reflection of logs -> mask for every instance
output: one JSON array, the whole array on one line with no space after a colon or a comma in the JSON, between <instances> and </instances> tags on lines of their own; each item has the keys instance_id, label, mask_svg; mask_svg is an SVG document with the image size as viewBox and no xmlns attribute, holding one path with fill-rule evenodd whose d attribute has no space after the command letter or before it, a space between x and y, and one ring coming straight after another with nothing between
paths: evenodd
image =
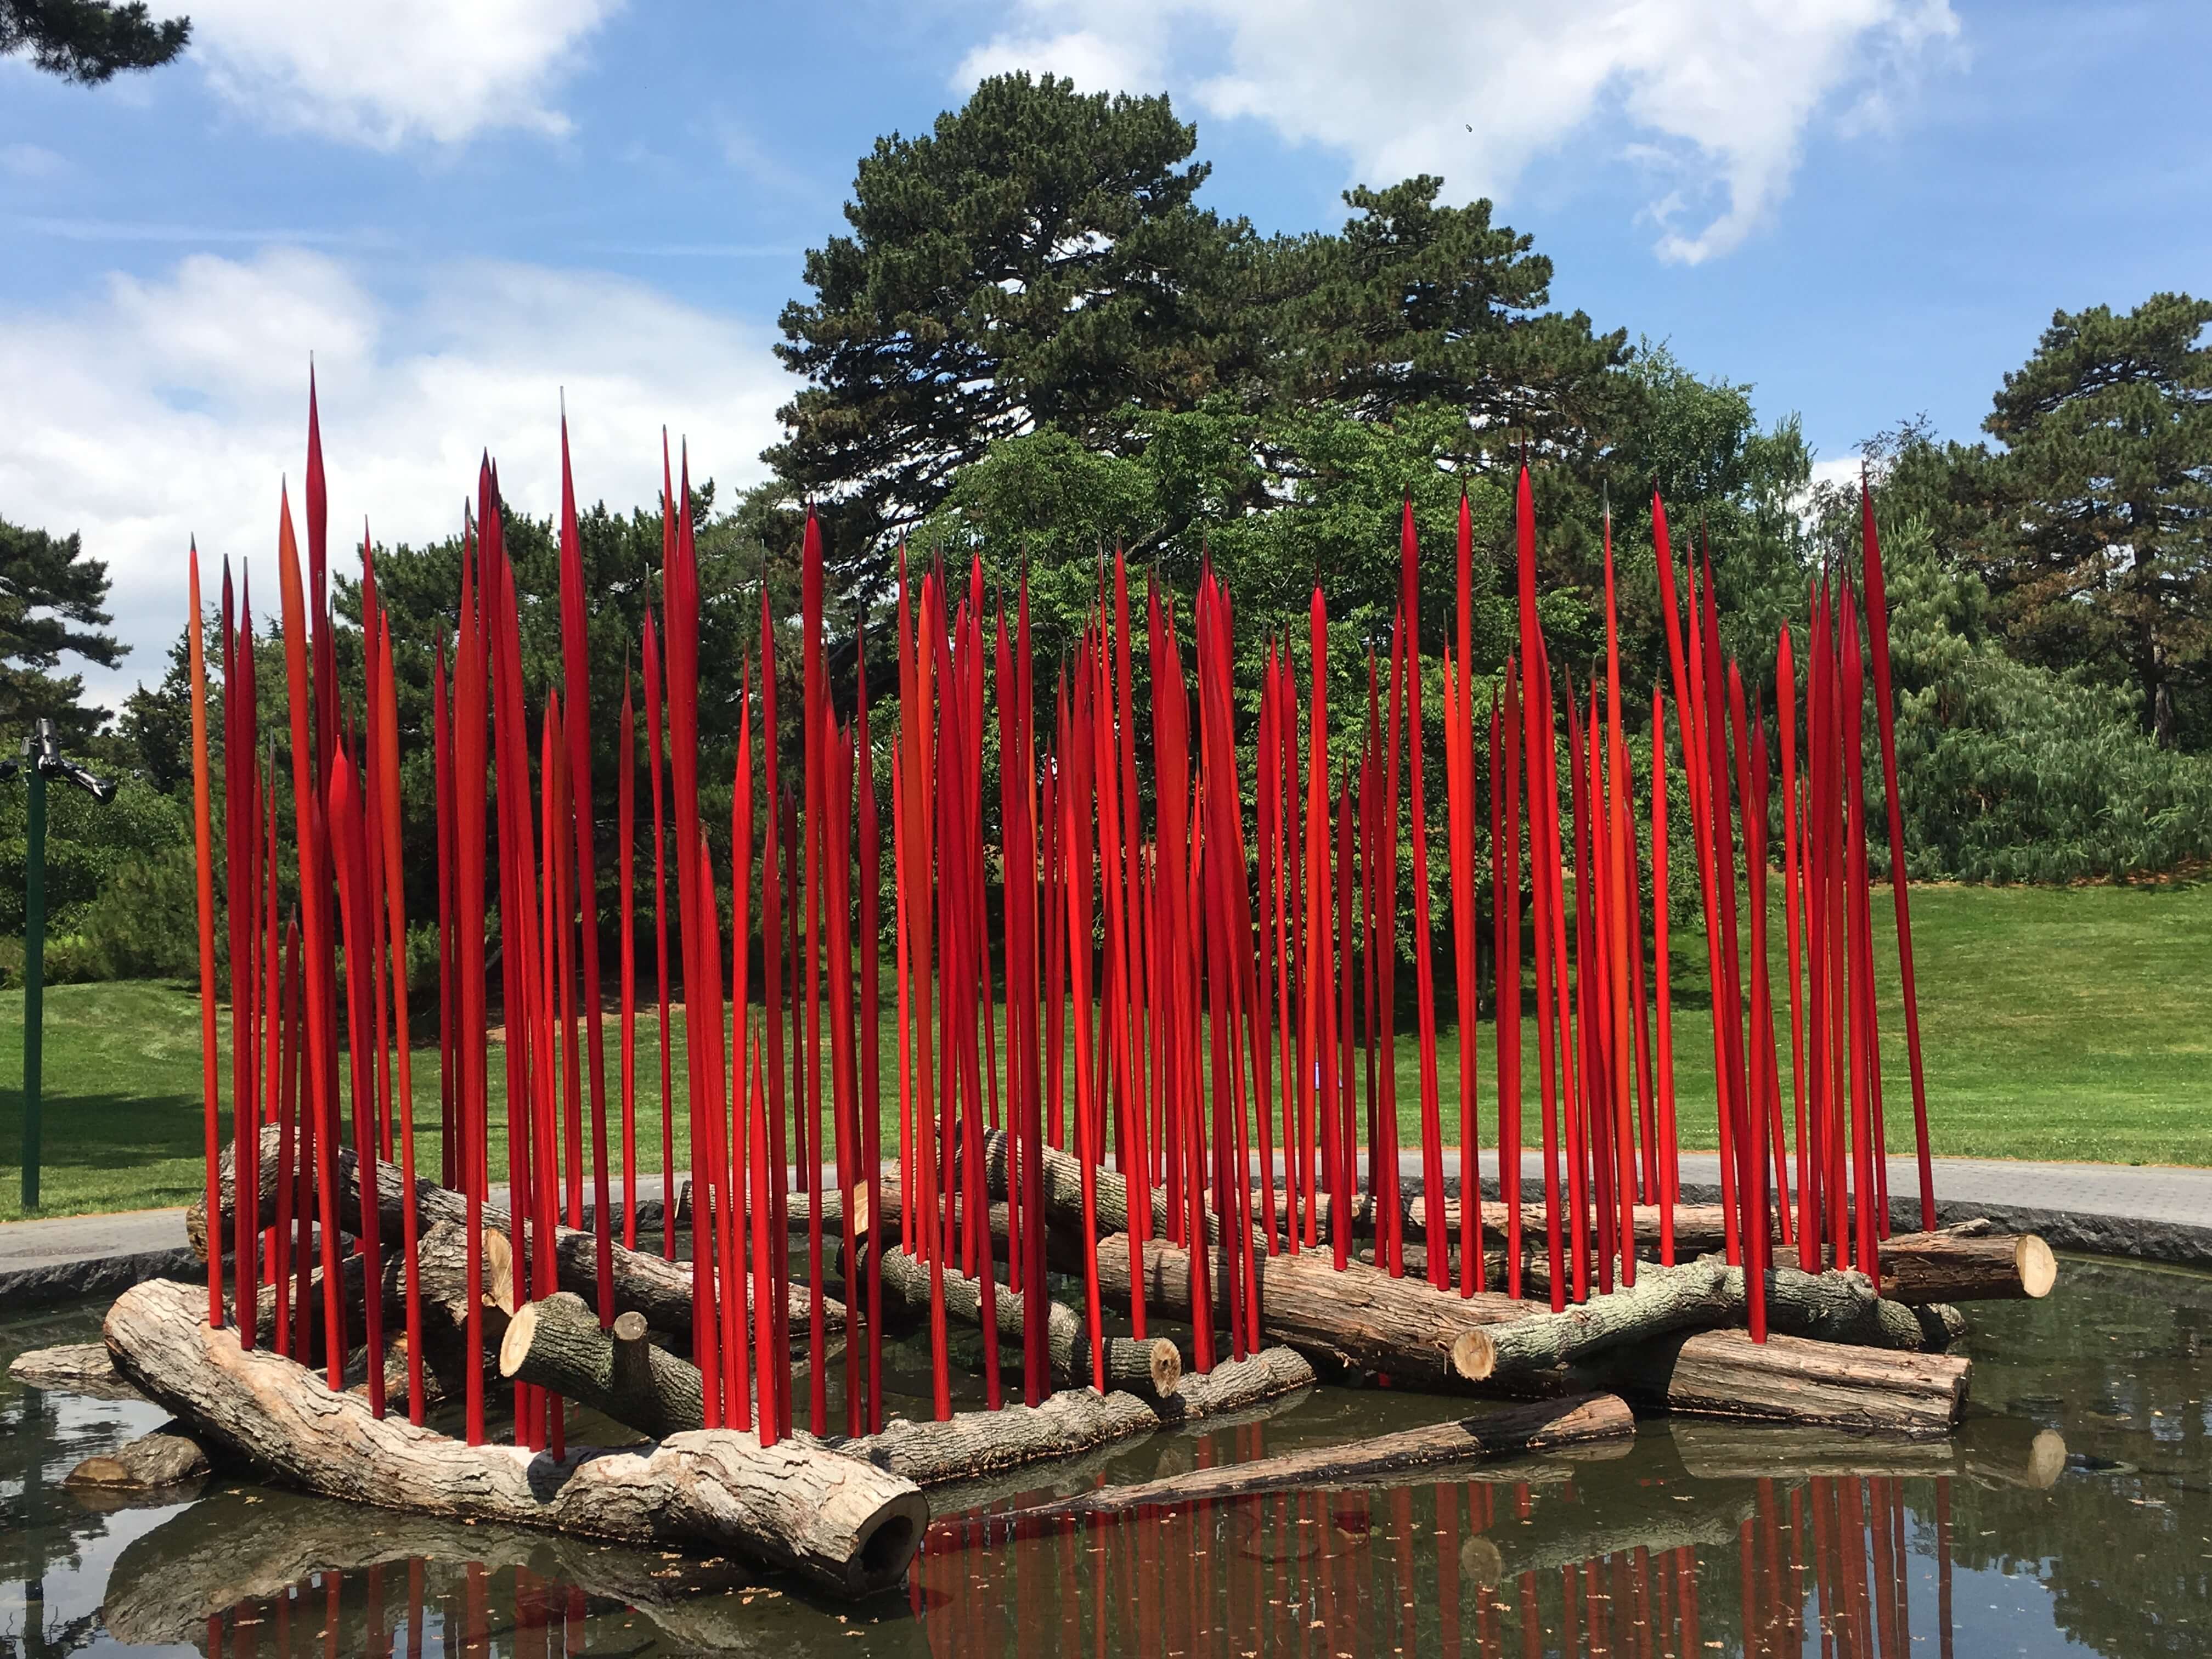
<instances>
[{"instance_id":1,"label":"reflection of logs","mask_svg":"<svg viewBox=\"0 0 2212 1659\"><path fill-rule=\"evenodd\" d=\"M138 1399L137 1392L115 1371L112 1361L103 1343L71 1343L29 1351L17 1356L9 1365L8 1376L24 1385L45 1391L67 1393L109 1401Z\"/></svg>"},{"instance_id":2,"label":"reflection of logs","mask_svg":"<svg viewBox=\"0 0 2212 1659\"><path fill-rule=\"evenodd\" d=\"M691 1652L763 1651L771 1644L761 1630L759 1611L734 1595L757 1582L757 1571L735 1563L687 1563L674 1575L659 1553L518 1528L391 1512L368 1513L337 1501L279 1492L218 1492L123 1547L109 1577L100 1616L115 1639L131 1645L197 1645L205 1638L208 1619L246 1604L272 1601L319 1571L359 1575L377 1565L386 1569L385 1630L405 1624L406 1563L422 1562L427 1601L442 1601L462 1586L472 1565L494 1571L514 1568L637 1609L675 1650ZM368 1627L366 1609L357 1589L343 1601L331 1645L343 1653L390 1652ZM448 1651L459 1645L459 1631L448 1635Z\"/></svg>"},{"instance_id":3,"label":"reflection of logs","mask_svg":"<svg viewBox=\"0 0 2212 1659\"><path fill-rule=\"evenodd\" d=\"M1174 1343L1165 1339L1138 1340L1110 1335L1104 1342L1108 1390L1122 1389L1156 1400L1174 1395L1181 1373L1181 1359ZM908 1322L928 1317L932 1300L931 1270L927 1263L903 1250L890 1249L880 1252L882 1285L887 1317L895 1310ZM1046 1301L1048 1344L1054 1385L1064 1388L1090 1381L1091 1355L1086 1327L1073 1310L1058 1302ZM981 1328L981 1283L947 1263L941 1273L942 1294L948 1317L961 1324ZM1000 1345L1018 1349L1023 1340L1026 1297L1000 1284L994 1285L994 1314Z\"/></svg>"},{"instance_id":4,"label":"reflection of logs","mask_svg":"<svg viewBox=\"0 0 2212 1659\"><path fill-rule=\"evenodd\" d=\"M687 1333L691 1324L692 1293L690 1267L611 1243L617 1310L637 1310L656 1328ZM597 1241L590 1232L556 1228L553 1248L558 1286L595 1299L597 1292ZM441 1221L465 1226L468 1204L465 1196L420 1176L414 1184L418 1228L425 1232ZM403 1175L400 1166L379 1159L374 1165L380 1233L389 1242L401 1237ZM360 1229L360 1196L356 1154L349 1146L336 1150L337 1213L339 1228L349 1233ZM262 1221L273 1225L276 1212L276 1127L264 1127L259 1170ZM221 1222L228 1237L233 1201L231 1151L225 1148L219 1164ZM508 1235L513 1223L506 1207L489 1201L479 1206L480 1224L487 1231ZM187 1210L187 1237L193 1248L204 1255L207 1229L204 1200ZM808 1309L805 1286L793 1284L787 1293L793 1315L803 1320ZM846 1315L842 1305L831 1303L824 1314L831 1328L842 1329Z\"/></svg>"},{"instance_id":5,"label":"reflection of logs","mask_svg":"<svg viewBox=\"0 0 2212 1659\"><path fill-rule=\"evenodd\" d=\"M1020 1519L1112 1514L1284 1490L1325 1490L1396 1477L1410 1472L1505 1459L1527 1453L1633 1436L1635 1424L1626 1403L1614 1395L1600 1395L1522 1406L1360 1441L1192 1471L1134 1485L1110 1486L1022 1513Z\"/></svg>"},{"instance_id":6,"label":"reflection of logs","mask_svg":"<svg viewBox=\"0 0 2212 1659\"><path fill-rule=\"evenodd\" d=\"M1727 1482L1774 1479L1887 1477L1909 1478L1950 1475L1959 1469L1957 1443L1952 1439L1863 1436L1823 1427L1725 1423L1684 1418L1651 1431L1668 1434L1684 1468L1694 1480Z\"/></svg>"},{"instance_id":7,"label":"reflection of logs","mask_svg":"<svg viewBox=\"0 0 2212 1659\"><path fill-rule=\"evenodd\" d=\"M1102 1395L1088 1389L1063 1390L1033 1408L1012 1404L995 1412L960 1413L945 1423L893 1420L878 1435L831 1444L924 1486L978 1480L1026 1464L1074 1456L1104 1443L1242 1409L1312 1383L1311 1366L1289 1349L1267 1349L1243 1361L1219 1364L1206 1376L1185 1376L1174 1395L1154 1403L1121 1391Z\"/></svg>"},{"instance_id":8,"label":"reflection of logs","mask_svg":"<svg viewBox=\"0 0 2212 1659\"><path fill-rule=\"evenodd\" d=\"M1407 1387L1450 1387L1456 1362L1480 1367L1487 1353L1483 1297L1474 1305L1420 1281L1392 1278L1375 1269L1354 1267L1339 1273L1326 1253L1256 1257L1263 1335L1321 1363L1387 1376ZM1186 1320L1190 1315L1189 1256L1185 1250L1152 1238L1144 1243L1145 1295L1147 1309ZM1130 1249L1126 1234L1102 1239L1097 1249L1101 1297L1124 1306L1130 1299ZM1212 1251L1218 1285L1220 1252Z\"/></svg>"},{"instance_id":9,"label":"reflection of logs","mask_svg":"<svg viewBox=\"0 0 2212 1659\"><path fill-rule=\"evenodd\" d=\"M843 1595L867 1594L897 1583L927 1521L927 1502L911 1484L798 1441L763 1449L751 1437L723 1431L679 1435L643 1453L573 1449L562 1462L511 1447L469 1446L392 1418L376 1419L358 1399L331 1394L294 1363L263 1352L241 1352L233 1331L210 1332L192 1287L155 1280L127 1291L109 1312L103 1333L120 1370L144 1392L241 1455L311 1491L379 1506L512 1522L617 1540L737 1551L789 1570Z\"/></svg>"},{"instance_id":10,"label":"reflection of logs","mask_svg":"<svg viewBox=\"0 0 2212 1659\"><path fill-rule=\"evenodd\" d=\"M1965 1425L1958 1446L1960 1468L1978 1481L2041 1491L2051 1487L2066 1468L2068 1451L2063 1434L2023 1419L2004 1417L1972 1419Z\"/></svg>"},{"instance_id":11,"label":"reflection of logs","mask_svg":"<svg viewBox=\"0 0 2212 1659\"><path fill-rule=\"evenodd\" d=\"M1506 1584L1525 1572L1553 1571L1604 1556L1645 1548L1655 1557L1680 1547L1735 1545L1741 1522L1757 1513L1757 1492L1746 1485L1610 1480L1577 1485L1573 1496L1540 1498L1526 1520L1497 1525L1468 1540L1461 1553L1462 1572L1479 1584Z\"/></svg>"}]
</instances>

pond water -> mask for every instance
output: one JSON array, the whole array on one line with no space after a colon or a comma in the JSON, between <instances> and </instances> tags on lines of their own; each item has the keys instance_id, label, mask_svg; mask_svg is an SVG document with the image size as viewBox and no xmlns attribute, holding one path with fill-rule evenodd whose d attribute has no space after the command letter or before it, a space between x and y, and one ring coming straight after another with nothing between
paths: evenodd
<instances>
[{"instance_id":1,"label":"pond water","mask_svg":"<svg viewBox=\"0 0 2212 1659\"><path fill-rule=\"evenodd\" d=\"M499 1528L439 1522L217 1482L191 1503L103 1510L59 1486L76 1462L156 1424L156 1407L0 1385L0 1655L157 1650L216 1656L776 1654L1251 1659L1263 1654L1704 1659L1711 1654L1856 1659L2212 1653L2212 1276L2069 1257L2049 1301L1974 1308L1972 1420L1954 1441L1916 1447L1690 1421L1644 1423L1633 1445L1395 1486L1279 1494L1076 1527L1024 1524L1008 1513L1054 1494L1435 1421L1467 1407L1404 1395L1317 1389L1258 1419L1127 1445L1000 1491L933 1494L935 1519L905 1594L858 1609L823 1605L749 1569ZM0 1364L25 1349L96 1336L98 1308L0 1323ZM894 1373L920 1381L909 1353Z\"/></svg>"}]
</instances>

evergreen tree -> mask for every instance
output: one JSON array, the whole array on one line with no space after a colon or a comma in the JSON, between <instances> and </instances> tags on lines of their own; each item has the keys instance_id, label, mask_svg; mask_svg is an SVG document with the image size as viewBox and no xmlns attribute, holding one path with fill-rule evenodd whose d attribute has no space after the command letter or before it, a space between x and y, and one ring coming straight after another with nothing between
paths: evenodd
<instances>
[{"instance_id":1,"label":"evergreen tree","mask_svg":"<svg viewBox=\"0 0 2212 1659\"><path fill-rule=\"evenodd\" d=\"M1969 459L1960 482L1976 487L1990 510L1990 525L1966 550L1990 586L2005 638L2019 655L2055 665L2080 665L2134 688L2148 729L2168 748L2212 711L2184 707L2206 692L2206 660L2212 649L2212 347L2201 343L2212 305L2181 294L2158 294L2124 315L2105 307L2056 314L2027 364L2007 376L1984 428L2004 447L1994 466L1978 477Z\"/></svg>"},{"instance_id":2,"label":"evergreen tree","mask_svg":"<svg viewBox=\"0 0 2212 1659\"><path fill-rule=\"evenodd\" d=\"M882 137L860 163L846 216L854 231L808 253L804 274L815 297L785 307L779 356L811 384L780 413L791 434L765 457L790 487L841 497L844 517L863 543L912 522L940 501L954 474L995 441L1049 422L1093 438L1102 421L1133 399L1158 406L1187 406L1213 384L1220 294L1231 252L1250 234L1191 205L1208 167L1190 161L1196 131L1175 118L1166 98L1077 94L1071 82L1016 74L983 81L963 108L940 115L931 134Z\"/></svg>"},{"instance_id":3,"label":"evergreen tree","mask_svg":"<svg viewBox=\"0 0 2212 1659\"><path fill-rule=\"evenodd\" d=\"M100 84L122 71L148 70L169 64L183 52L190 40L191 19L182 16L155 21L143 0L0 0L0 57L27 52L35 69L80 84Z\"/></svg>"},{"instance_id":4,"label":"evergreen tree","mask_svg":"<svg viewBox=\"0 0 2212 1659\"><path fill-rule=\"evenodd\" d=\"M12 736L40 717L53 720L64 745L84 741L106 720L106 711L82 707L82 676L53 674L64 654L72 654L104 667L116 667L126 648L101 627L111 620L104 606L111 586L105 562L83 557L79 536L58 537L0 520L0 732Z\"/></svg>"},{"instance_id":5,"label":"evergreen tree","mask_svg":"<svg viewBox=\"0 0 2212 1659\"><path fill-rule=\"evenodd\" d=\"M803 493L823 497L834 554L866 586L888 570L888 540L938 510L960 473L1001 441L1050 429L1099 454L1131 454L1153 441L1145 417L1214 410L1258 416L1331 405L1367 422L1435 404L1457 410L1466 458L1498 462L1528 443L1596 494L1589 469L1635 415L1638 389L1617 372L1626 358L1625 333L1595 334L1587 316L1547 310L1552 268L1524 237L1492 222L1490 204L1439 206L1442 181L1428 175L1345 196L1354 214L1340 230L1264 239L1194 204L1209 169L1165 97L1082 95L1065 81L1017 74L989 80L924 137L886 137L861 163L847 216L857 233L810 252L805 274L815 297L785 308L781 356L811 383L781 413L790 436L768 453L784 511ZM1230 513L1265 507L1250 493L1219 503Z\"/></svg>"}]
</instances>

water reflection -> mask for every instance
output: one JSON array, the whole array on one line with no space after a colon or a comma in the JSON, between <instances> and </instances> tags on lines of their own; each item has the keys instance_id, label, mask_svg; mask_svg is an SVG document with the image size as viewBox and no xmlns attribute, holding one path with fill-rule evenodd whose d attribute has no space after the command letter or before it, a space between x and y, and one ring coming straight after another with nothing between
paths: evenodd
<instances>
[{"instance_id":1,"label":"water reflection","mask_svg":"<svg viewBox=\"0 0 2212 1659\"><path fill-rule=\"evenodd\" d=\"M458 1525L232 1485L184 1505L102 1515L58 1486L75 1459L152 1425L153 1409L9 1389L0 1395L0 1546L9 1589L0 1606L0 1655L55 1654L136 1646L215 1656L762 1654L1049 1655L1057 1659L1443 1655L1455 1659L1704 1659L1712 1654L1838 1659L1972 1659L1988 1654L2204 1655L2212 1585L2212 1418L2205 1401L2212 1279L2071 1261L2052 1304L1986 1308L1977 1319L1975 1415L1957 1439L1907 1444L1686 1421L1644 1424L1633 1445L1370 1489L1288 1492L1079 1522L1034 1511L1081 1490L1336 1442L1448 1414L1440 1401L1323 1389L1269 1417L1111 1449L995 1486L936 1494L937 1519L905 1594L861 1611L811 1602L755 1571L505 1528Z\"/></svg>"}]
</instances>

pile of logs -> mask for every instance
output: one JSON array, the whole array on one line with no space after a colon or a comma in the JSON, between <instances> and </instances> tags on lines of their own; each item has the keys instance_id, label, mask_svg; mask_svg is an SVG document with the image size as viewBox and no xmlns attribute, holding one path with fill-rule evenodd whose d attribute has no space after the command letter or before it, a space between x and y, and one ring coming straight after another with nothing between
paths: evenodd
<instances>
[{"instance_id":1,"label":"pile of logs","mask_svg":"<svg viewBox=\"0 0 2212 1659\"><path fill-rule=\"evenodd\" d=\"M1173 1340L1109 1338L1103 1378L1092 1378L1085 1323L1063 1303L994 1286L994 1339L1018 1352L1031 1314L1044 1318L1057 1392L1039 1405L890 1425L859 1439L793 1435L769 1447L744 1431L705 1429L701 1373L689 1360L690 1263L617 1249L611 1329L584 1298L594 1284L592 1236L562 1229L555 1249L561 1289L516 1305L511 1267L514 1223L497 1205L481 1206L484 1353L466 1354L466 1206L458 1193L416 1181L424 1358L450 1393L459 1365L543 1387L645 1437L635 1449L571 1449L563 1458L459 1441L374 1413L357 1394L331 1395L314 1372L208 1325L200 1291L157 1282L126 1292L106 1319L103 1386L133 1389L176 1414L176 1423L79 1471L79 1481L130 1488L198 1479L212 1460L240 1460L308 1492L434 1516L508 1522L638 1544L736 1553L841 1595L862 1595L898 1583L928 1521L925 1487L956 1486L1295 1395L1322 1377L1532 1402L1361 1443L1078 1493L1036 1513L1042 1521L1310 1485L1389 1480L1413 1469L1556 1451L1632 1435L1635 1413L1768 1421L1906 1438L1945 1435L1964 1410L1970 1364L1943 1351L1965 1329L1954 1302L2048 1294L2056 1265L2039 1239L1997 1235L1982 1223L1887 1241L1879 1284L1859 1273L1771 1268L1765 1278L1770 1340L1746 1335L1744 1273L1716 1254L1639 1269L1636 1283L1554 1313L1544 1301L1454 1293L1357 1261L1340 1272L1325 1253L1256 1256L1264 1347L1192 1376ZM1155 1236L1132 1251L1123 1185L1106 1170L1093 1192L1101 1298L1127 1307L1136 1262L1151 1316L1188 1322L1192 1264L1188 1253ZM893 1242L902 1200L895 1169L885 1170L873 1215L860 1194L823 1193L825 1220L851 1207L859 1250L878 1252L886 1320L896 1326L930 1316L931 1270ZM1056 1260L1079 1259L1083 1196L1075 1160L1048 1151L1043 1183ZM946 1319L981 1331L981 1285L945 1263L938 1279ZM187 1224L195 1243L230 1236L235 1199L225 1155L216 1224L197 1209ZM339 1152L337 1220L348 1233L361 1223L354 1155ZM1719 1216L1682 1206L1674 1219L1677 1244L1704 1245ZM383 1224L397 1229L401 1172L378 1165ZM1004 1194L1006 1143L987 1146L988 1190ZM343 1294L356 1315L371 1291L350 1257ZM402 1293L396 1261L375 1291L392 1310ZM276 1213L265 1158L260 1217ZM274 1310L264 1290L255 1322L265 1334ZM1530 1262L1523 1283L1542 1294L1541 1263Z\"/></svg>"}]
</instances>

